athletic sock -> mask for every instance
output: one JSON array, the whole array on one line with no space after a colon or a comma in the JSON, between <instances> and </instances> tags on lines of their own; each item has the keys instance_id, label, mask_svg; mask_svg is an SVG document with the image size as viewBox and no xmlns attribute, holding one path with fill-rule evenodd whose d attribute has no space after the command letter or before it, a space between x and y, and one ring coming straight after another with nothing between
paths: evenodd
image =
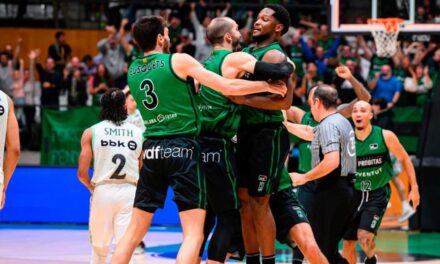
<instances>
[{"instance_id":1,"label":"athletic sock","mask_svg":"<svg viewBox=\"0 0 440 264\"><path fill-rule=\"evenodd\" d=\"M260 253L258 252L256 253L246 254L246 264L260 264Z\"/></svg>"},{"instance_id":2,"label":"athletic sock","mask_svg":"<svg viewBox=\"0 0 440 264\"><path fill-rule=\"evenodd\" d=\"M275 255L270 255L272 256L263 256L262 259L262 264L275 264Z\"/></svg>"}]
</instances>

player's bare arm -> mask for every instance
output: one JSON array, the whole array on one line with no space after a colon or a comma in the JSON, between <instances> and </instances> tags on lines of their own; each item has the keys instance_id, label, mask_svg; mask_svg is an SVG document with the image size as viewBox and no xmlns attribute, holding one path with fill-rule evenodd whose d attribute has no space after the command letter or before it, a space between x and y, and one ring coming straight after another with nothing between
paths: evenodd
<instances>
[{"instance_id":1,"label":"player's bare arm","mask_svg":"<svg viewBox=\"0 0 440 264\"><path fill-rule=\"evenodd\" d=\"M241 97L237 97L231 98L235 103L240 104L246 105L257 108L261 109L270 110L278 110L282 109L286 110L290 108L293 98L293 93L295 86L295 75L293 72L287 80L287 92L285 96L275 95L262 96L260 95L249 95ZM286 61L286 56L281 52L277 50L269 50L264 56L262 60L266 62L273 63L280 63Z\"/></svg>"},{"instance_id":2,"label":"player's bare arm","mask_svg":"<svg viewBox=\"0 0 440 264\"><path fill-rule=\"evenodd\" d=\"M185 54L175 54L172 58L173 69L179 77L186 80L188 76L192 77L204 85L220 92L225 95L242 95L263 92L268 92L278 94L282 96L285 95L287 89L284 83L279 82L270 84L266 82L262 81L255 82L237 79L227 79L205 69L202 65L189 55Z\"/></svg>"},{"instance_id":3,"label":"player's bare arm","mask_svg":"<svg viewBox=\"0 0 440 264\"><path fill-rule=\"evenodd\" d=\"M399 141L396 135L391 131L387 130L383 130L383 134L385 142L387 146L391 153L395 155L397 159L401 162L405 171L409 178L410 182L411 189L409 194L408 199L412 201L414 211L418 207L420 200L420 196L414 167L409 156Z\"/></svg>"},{"instance_id":4,"label":"player's bare arm","mask_svg":"<svg viewBox=\"0 0 440 264\"><path fill-rule=\"evenodd\" d=\"M286 115L287 121L298 124L302 122L301 121L305 114L305 112L304 110L300 108L295 106L291 106L287 111L286 109Z\"/></svg>"},{"instance_id":5,"label":"player's bare arm","mask_svg":"<svg viewBox=\"0 0 440 264\"><path fill-rule=\"evenodd\" d=\"M2 209L4 205L5 201L5 193L6 191L14 170L15 170L20 154L19 128L17 120L15 115L13 101L8 97L9 103L9 107L6 136L6 140L5 142L6 148L3 167L4 177L3 198L0 205L0 209Z\"/></svg>"},{"instance_id":6,"label":"player's bare arm","mask_svg":"<svg viewBox=\"0 0 440 264\"><path fill-rule=\"evenodd\" d=\"M312 141L314 136L313 127L306 125L288 122L288 121L283 122L283 123L289 132L290 133L306 141Z\"/></svg>"},{"instance_id":7,"label":"player's bare arm","mask_svg":"<svg viewBox=\"0 0 440 264\"><path fill-rule=\"evenodd\" d=\"M325 154L323 160L315 167L310 171L304 174L296 173L289 173L293 183L293 186L299 186L311 181L318 179L325 176L329 174L339 166L340 156L340 151L333 151Z\"/></svg>"},{"instance_id":8,"label":"player's bare arm","mask_svg":"<svg viewBox=\"0 0 440 264\"><path fill-rule=\"evenodd\" d=\"M341 78L346 80L349 81L352 86L357 98L348 104L342 104L338 106L338 112L342 115L347 118L350 117L352 112L353 106L357 101L362 100L368 102L371 100L371 95L369 91L354 77L348 67L344 66L340 66L335 69L336 74Z\"/></svg>"},{"instance_id":9,"label":"player's bare arm","mask_svg":"<svg viewBox=\"0 0 440 264\"><path fill-rule=\"evenodd\" d=\"M78 177L81 183L91 192L93 192L94 187L92 186L89 174L90 165L93 157L92 144L92 133L91 128L89 128L84 131L82 136L81 139L81 152L79 158L78 173Z\"/></svg>"},{"instance_id":10,"label":"player's bare arm","mask_svg":"<svg viewBox=\"0 0 440 264\"><path fill-rule=\"evenodd\" d=\"M280 63L270 63L256 60L256 58L249 54L244 52L235 52L226 57L223 63L222 68L222 75L227 78L241 78L246 72L258 75L261 79L282 80L290 76L293 71L293 65L288 62L284 61Z\"/></svg>"}]
</instances>

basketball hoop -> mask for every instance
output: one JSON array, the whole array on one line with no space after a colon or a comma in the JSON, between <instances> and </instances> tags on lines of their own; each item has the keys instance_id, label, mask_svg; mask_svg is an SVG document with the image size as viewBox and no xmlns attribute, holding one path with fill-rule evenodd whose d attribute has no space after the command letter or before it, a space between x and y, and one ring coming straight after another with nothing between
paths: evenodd
<instances>
[{"instance_id":1,"label":"basketball hoop","mask_svg":"<svg viewBox=\"0 0 440 264\"><path fill-rule=\"evenodd\" d=\"M381 57L391 57L395 54L396 50L396 44L400 26L405 20L398 18L379 18L377 19L368 19L368 24L376 27L372 27L371 31L375 41L377 51L377 55Z\"/></svg>"}]
</instances>

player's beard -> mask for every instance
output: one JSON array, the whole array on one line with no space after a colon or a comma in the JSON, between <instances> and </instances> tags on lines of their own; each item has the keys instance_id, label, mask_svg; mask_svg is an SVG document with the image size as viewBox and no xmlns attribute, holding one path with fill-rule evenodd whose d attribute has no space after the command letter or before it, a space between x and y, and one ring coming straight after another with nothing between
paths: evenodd
<instances>
[{"instance_id":1,"label":"player's beard","mask_svg":"<svg viewBox=\"0 0 440 264\"><path fill-rule=\"evenodd\" d=\"M253 36L253 42L258 43L260 43L270 38L270 33L265 33L267 34L256 35L258 36Z\"/></svg>"},{"instance_id":2,"label":"player's beard","mask_svg":"<svg viewBox=\"0 0 440 264\"><path fill-rule=\"evenodd\" d=\"M234 52L237 51L241 50L240 39L241 38L233 38L232 41L232 47Z\"/></svg>"}]
</instances>

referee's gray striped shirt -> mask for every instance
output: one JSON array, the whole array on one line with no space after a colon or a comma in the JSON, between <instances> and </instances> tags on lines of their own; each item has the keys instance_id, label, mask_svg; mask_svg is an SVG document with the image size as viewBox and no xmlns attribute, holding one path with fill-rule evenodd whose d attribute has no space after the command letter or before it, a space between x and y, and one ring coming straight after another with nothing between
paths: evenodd
<instances>
[{"instance_id":1,"label":"referee's gray striped shirt","mask_svg":"<svg viewBox=\"0 0 440 264\"><path fill-rule=\"evenodd\" d=\"M338 113L336 113L328 116L322 120L319 125L314 128L314 138L311 144L312 154L312 164L314 168L319 164L324 155L324 154L335 151L339 151L340 153L341 176L346 176L349 174L355 174L356 170L356 155L354 131L348 120Z\"/></svg>"}]
</instances>

